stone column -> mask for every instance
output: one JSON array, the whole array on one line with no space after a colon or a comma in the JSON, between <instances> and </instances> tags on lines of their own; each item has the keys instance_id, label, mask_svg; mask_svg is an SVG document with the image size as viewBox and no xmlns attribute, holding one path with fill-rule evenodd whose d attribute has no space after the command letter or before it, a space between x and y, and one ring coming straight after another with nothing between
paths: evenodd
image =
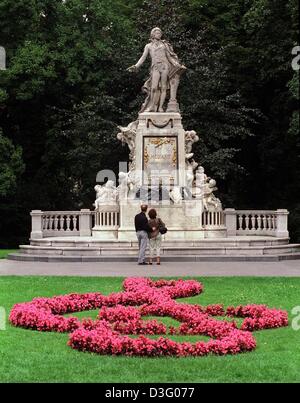
<instances>
[{"instance_id":1,"label":"stone column","mask_svg":"<svg viewBox=\"0 0 300 403\"><path fill-rule=\"evenodd\" d=\"M42 239L43 237L42 218L42 214L43 214L41 210L32 210L30 214L32 218L32 228L30 236L31 239Z\"/></svg>"},{"instance_id":2,"label":"stone column","mask_svg":"<svg viewBox=\"0 0 300 403\"><path fill-rule=\"evenodd\" d=\"M288 224L288 214L289 214L288 210L284 209L277 209L277 220L276 237L289 237Z\"/></svg>"},{"instance_id":3,"label":"stone column","mask_svg":"<svg viewBox=\"0 0 300 403\"><path fill-rule=\"evenodd\" d=\"M224 210L225 218L225 224L227 232L227 236L236 236L236 232L237 228L236 223L236 210L232 208L228 208Z\"/></svg>"},{"instance_id":4,"label":"stone column","mask_svg":"<svg viewBox=\"0 0 300 403\"><path fill-rule=\"evenodd\" d=\"M80 211L79 224L80 237L87 236L91 236L91 211L88 209L81 209Z\"/></svg>"}]
</instances>

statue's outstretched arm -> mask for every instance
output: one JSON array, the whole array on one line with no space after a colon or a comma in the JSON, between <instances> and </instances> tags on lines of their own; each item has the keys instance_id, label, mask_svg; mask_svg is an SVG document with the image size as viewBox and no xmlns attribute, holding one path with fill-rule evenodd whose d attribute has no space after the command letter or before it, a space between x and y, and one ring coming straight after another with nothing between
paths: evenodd
<instances>
[{"instance_id":1,"label":"statue's outstretched arm","mask_svg":"<svg viewBox=\"0 0 300 403\"><path fill-rule=\"evenodd\" d=\"M148 55L149 51L148 45L146 45L144 49L144 50L143 54L139 60L135 65L131 66L126 70L130 71L136 71L145 61Z\"/></svg>"}]
</instances>

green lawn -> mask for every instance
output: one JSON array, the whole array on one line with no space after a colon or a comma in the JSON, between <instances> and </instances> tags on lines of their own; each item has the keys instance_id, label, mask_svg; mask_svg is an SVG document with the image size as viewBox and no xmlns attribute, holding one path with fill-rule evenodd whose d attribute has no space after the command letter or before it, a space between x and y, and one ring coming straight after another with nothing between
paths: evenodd
<instances>
[{"instance_id":1,"label":"green lawn","mask_svg":"<svg viewBox=\"0 0 300 403\"><path fill-rule=\"evenodd\" d=\"M8 254L18 251L16 250L10 250L4 249L0 249L0 259L4 259L7 258Z\"/></svg>"},{"instance_id":2,"label":"green lawn","mask_svg":"<svg viewBox=\"0 0 300 403\"><path fill-rule=\"evenodd\" d=\"M213 356L194 358L152 358L103 356L75 351L67 346L68 334L43 333L7 326L7 331L0 331L0 382L178 382L300 382L300 331L296 332L291 327L272 330L266 330L254 333L258 344L257 349L253 352L232 356L219 357ZM294 306L300 305L300 278L240 278L236 277L214 278L198 278L205 286L204 294L198 296L179 300L180 302L205 304L224 303L225 306L252 303L263 304L288 310L291 322L291 311ZM36 277L0 277L0 306L4 306L8 314L13 304L30 300L38 296L49 296L74 292L92 292L99 291L105 294L121 290L122 278ZM182 337L176 336L175 340L198 340L199 336ZM173 324L175 320L158 318L166 323ZM85 313L78 316L95 316L96 312Z\"/></svg>"}]
</instances>

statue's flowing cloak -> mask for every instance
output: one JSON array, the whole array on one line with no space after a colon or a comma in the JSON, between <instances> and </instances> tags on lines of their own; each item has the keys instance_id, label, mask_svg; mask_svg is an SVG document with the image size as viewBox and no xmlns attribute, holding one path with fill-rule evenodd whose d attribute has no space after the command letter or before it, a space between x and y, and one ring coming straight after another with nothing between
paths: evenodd
<instances>
[{"instance_id":1,"label":"statue's flowing cloak","mask_svg":"<svg viewBox=\"0 0 300 403\"><path fill-rule=\"evenodd\" d=\"M174 51L172 45L165 40L161 40L164 45L167 53L167 57L169 66L169 72L167 85L167 89L170 89L170 80L176 75L180 76L186 68L180 64L179 58ZM152 65L150 70L150 74L148 78L145 82L142 88L142 91L147 94L146 98L141 108L140 113L144 112L148 105L150 101L151 93L152 71L154 65ZM159 90L160 88L160 82L159 84Z\"/></svg>"}]
</instances>

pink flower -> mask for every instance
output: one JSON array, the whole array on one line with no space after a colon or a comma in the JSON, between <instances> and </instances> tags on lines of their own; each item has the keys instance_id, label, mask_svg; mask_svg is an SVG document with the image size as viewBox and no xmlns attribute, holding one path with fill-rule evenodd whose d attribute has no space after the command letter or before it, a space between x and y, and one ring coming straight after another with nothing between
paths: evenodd
<instances>
[{"instance_id":1,"label":"pink flower","mask_svg":"<svg viewBox=\"0 0 300 403\"><path fill-rule=\"evenodd\" d=\"M256 349L256 341L250 332L257 330L275 328L289 325L287 312L275 309L271 309L263 305L252 305L224 308L221 304L210 305L206 307L179 303L174 299L194 296L203 292L203 285L193 280L161 280L155 281L145 278L128 278L123 282L124 291L104 296L99 293L72 294L50 298L36 298L30 302L15 305L11 311L9 320L15 326L42 331L70 332L68 345L77 350L94 352L100 354L154 356L203 356L211 353L219 355L236 354ZM179 334L186 335L204 335L212 338L207 342L181 343L162 337L155 340L145 337L146 334L153 335ZM85 319L81 322L78 318L62 316L68 313L91 310L100 308L97 320ZM143 320L143 316L168 316L182 323L179 327L170 326L169 329L163 324L155 320ZM236 323L217 320L212 316L224 316L225 312L228 317L241 317L245 318L239 330ZM128 335L138 335L135 339L128 337Z\"/></svg>"}]
</instances>

